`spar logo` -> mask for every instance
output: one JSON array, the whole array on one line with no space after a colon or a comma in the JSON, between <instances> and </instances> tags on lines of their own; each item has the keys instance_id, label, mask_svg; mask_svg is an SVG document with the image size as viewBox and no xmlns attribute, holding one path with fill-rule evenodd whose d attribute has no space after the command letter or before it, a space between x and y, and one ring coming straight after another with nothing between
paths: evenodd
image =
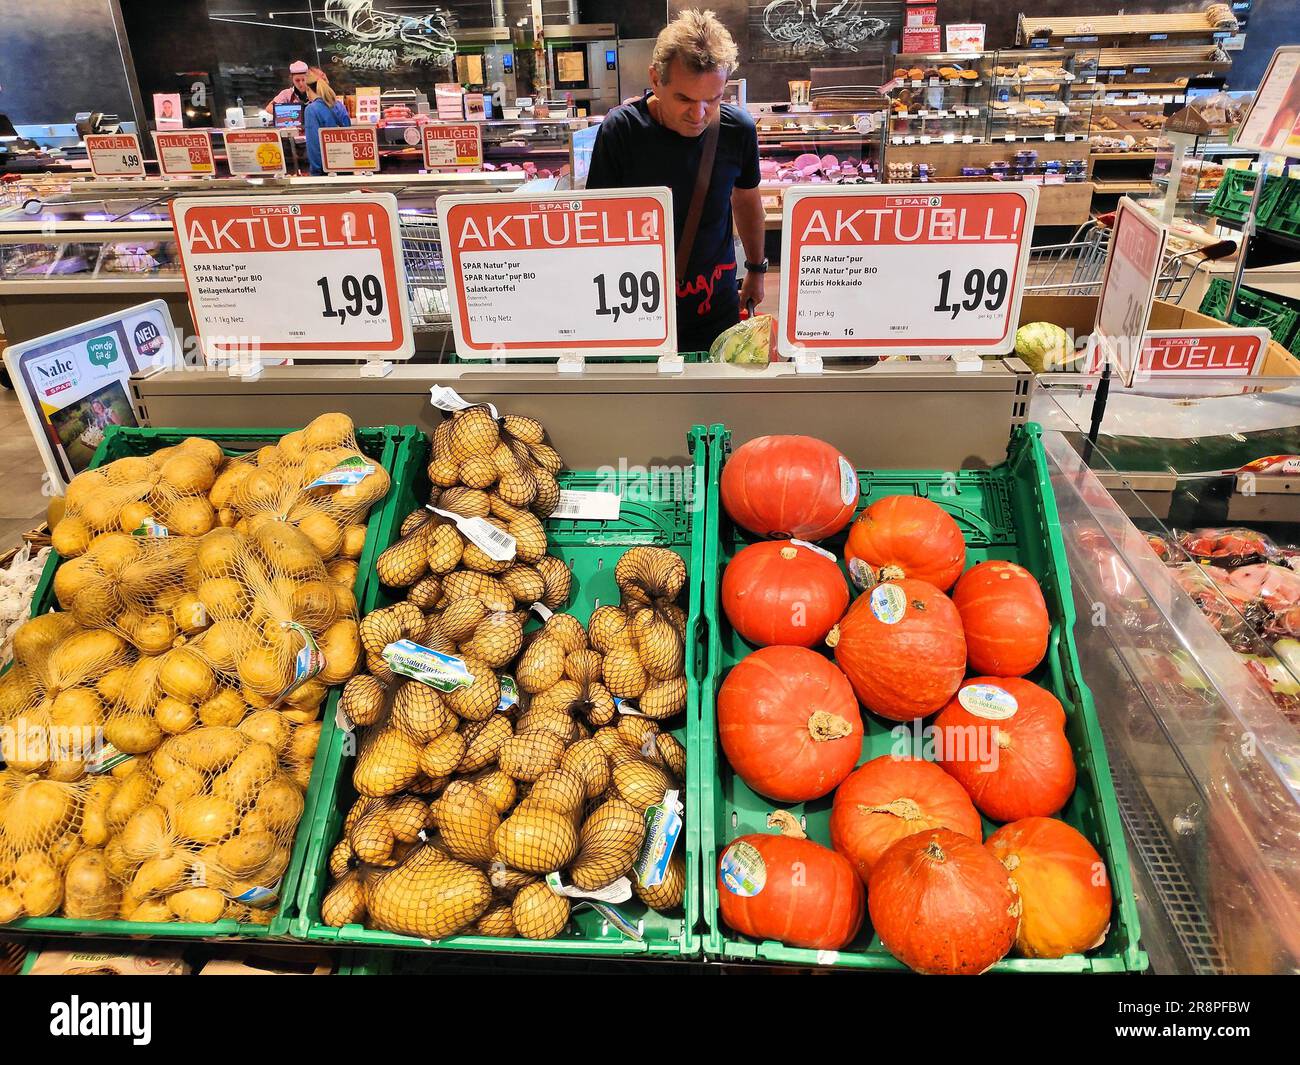
<instances>
[{"instance_id":1,"label":"spar logo","mask_svg":"<svg viewBox=\"0 0 1300 1065\"><path fill-rule=\"evenodd\" d=\"M74 387L80 383L80 374L74 360L64 351L35 361L31 365L35 384L43 396L50 397Z\"/></svg>"},{"instance_id":2,"label":"spar logo","mask_svg":"<svg viewBox=\"0 0 1300 1065\"><path fill-rule=\"evenodd\" d=\"M886 207L924 207L936 208L942 206L943 198L937 195L927 196L894 196L886 197Z\"/></svg>"}]
</instances>

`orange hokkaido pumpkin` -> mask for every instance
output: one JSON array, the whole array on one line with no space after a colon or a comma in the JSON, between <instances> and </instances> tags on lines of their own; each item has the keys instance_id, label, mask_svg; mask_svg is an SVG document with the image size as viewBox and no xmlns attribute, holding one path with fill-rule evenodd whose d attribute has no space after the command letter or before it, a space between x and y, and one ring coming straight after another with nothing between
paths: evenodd
<instances>
[{"instance_id":1,"label":"orange hokkaido pumpkin","mask_svg":"<svg viewBox=\"0 0 1300 1065\"><path fill-rule=\"evenodd\" d=\"M879 499L866 508L851 527L845 549L846 565L858 588L868 589L880 581L910 578L927 581L944 592L952 587L965 565L965 543L957 524L948 512L929 499L908 495L895 495Z\"/></svg>"},{"instance_id":2,"label":"orange hokkaido pumpkin","mask_svg":"<svg viewBox=\"0 0 1300 1065\"><path fill-rule=\"evenodd\" d=\"M942 828L907 836L888 849L874 868L868 887L869 914L874 928L891 955L919 973L946 975L975 975L983 972L1006 955L1014 943L1020 918L1021 902L1005 868L976 840Z\"/></svg>"},{"instance_id":3,"label":"orange hokkaido pumpkin","mask_svg":"<svg viewBox=\"0 0 1300 1065\"><path fill-rule=\"evenodd\" d=\"M834 559L806 545L788 540L757 543L741 549L726 567L721 584L721 601L728 620L746 641L759 646L776 645L811 647L821 642L849 605L848 585Z\"/></svg>"},{"instance_id":4,"label":"orange hokkaido pumpkin","mask_svg":"<svg viewBox=\"0 0 1300 1065\"><path fill-rule=\"evenodd\" d=\"M1037 581L1029 571L1010 561L992 560L976 564L961 576L951 595L961 617L966 638L969 668L976 673L1005 677L1023 676L1037 667L1046 653L1050 624L1045 601Z\"/></svg>"},{"instance_id":5,"label":"orange hokkaido pumpkin","mask_svg":"<svg viewBox=\"0 0 1300 1065\"><path fill-rule=\"evenodd\" d=\"M718 735L729 764L751 789L769 798L784 802L806 801L829 793L851 772L861 753L863 724L850 683L836 666L812 650L800 647L765 647L747 656L730 671L717 696Z\"/></svg>"},{"instance_id":6,"label":"orange hokkaido pumpkin","mask_svg":"<svg viewBox=\"0 0 1300 1065\"><path fill-rule=\"evenodd\" d=\"M837 662L848 677L861 703L874 712L893 721L907 721L926 716L942 708L957 690L965 673L967 652L959 615L949 598L934 586L920 580L904 579L879 584L857 599L827 638Z\"/></svg>"},{"instance_id":7,"label":"orange hokkaido pumpkin","mask_svg":"<svg viewBox=\"0 0 1300 1065\"><path fill-rule=\"evenodd\" d=\"M816 541L833 535L843 529L852 518L860 492L854 467L838 450L822 440L806 436L774 435L755 438L742 445L731 455L723 469L720 484L721 503L733 521L750 532L765 538L795 538Z\"/></svg>"},{"instance_id":8,"label":"orange hokkaido pumpkin","mask_svg":"<svg viewBox=\"0 0 1300 1065\"><path fill-rule=\"evenodd\" d=\"M836 791L831 812L830 833L832 847L852 862L865 885L873 868L888 849L901 838L940 826L979 841L982 835L981 818L962 786L933 762L885 755L872 760L850 773Z\"/></svg>"},{"instance_id":9,"label":"orange hokkaido pumpkin","mask_svg":"<svg viewBox=\"0 0 1300 1065\"><path fill-rule=\"evenodd\" d=\"M740 837L725 848L720 857L717 878L718 901L723 921L737 932L761 940L776 940L789 946L821 950L840 950L856 938L865 912L864 887L844 857L812 841L779 835L752 834Z\"/></svg>"},{"instance_id":10,"label":"orange hokkaido pumpkin","mask_svg":"<svg viewBox=\"0 0 1300 1065\"><path fill-rule=\"evenodd\" d=\"M960 782L983 815L1000 822L1053 814L1063 807L1074 789L1076 776L1073 754L1064 730L1066 721L1063 707L1053 694L1022 678L978 677L966 681L934 723L937 762Z\"/></svg>"},{"instance_id":11,"label":"orange hokkaido pumpkin","mask_svg":"<svg viewBox=\"0 0 1300 1065\"><path fill-rule=\"evenodd\" d=\"M1104 941L1112 911L1112 897L1106 866L1089 841L1073 827L1060 820L1044 817L1030 817L1002 826L984 844L1006 868L1018 890L1024 908L1015 944L1019 953L1030 958L1057 958L1095 948Z\"/></svg>"}]
</instances>

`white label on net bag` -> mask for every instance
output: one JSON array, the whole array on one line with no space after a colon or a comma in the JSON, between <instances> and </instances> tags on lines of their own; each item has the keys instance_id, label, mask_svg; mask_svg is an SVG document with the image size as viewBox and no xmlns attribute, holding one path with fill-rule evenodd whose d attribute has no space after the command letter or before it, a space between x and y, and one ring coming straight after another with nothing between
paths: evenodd
<instances>
[{"instance_id":1,"label":"white label on net bag","mask_svg":"<svg viewBox=\"0 0 1300 1065\"><path fill-rule=\"evenodd\" d=\"M513 536L501 530L482 517L467 517L430 506L426 509L453 522L461 533L494 561L509 561L515 558L517 543Z\"/></svg>"},{"instance_id":2,"label":"white label on net bag","mask_svg":"<svg viewBox=\"0 0 1300 1065\"><path fill-rule=\"evenodd\" d=\"M618 520L621 510L621 499L617 493L607 492L560 489L558 504L548 517L552 519L561 519L595 521Z\"/></svg>"},{"instance_id":3,"label":"white label on net bag","mask_svg":"<svg viewBox=\"0 0 1300 1065\"><path fill-rule=\"evenodd\" d=\"M626 877L621 877L605 887L595 891L587 892L573 886L563 884L560 872L548 873L545 879L548 886L557 894L574 899L589 899L609 903L620 903L629 901L633 893L631 881Z\"/></svg>"},{"instance_id":4,"label":"white label on net bag","mask_svg":"<svg viewBox=\"0 0 1300 1065\"><path fill-rule=\"evenodd\" d=\"M474 404L466 400L450 387L435 385L430 387L431 404L444 411L453 412L469 409L474 406L483 405L487 407L494 420L500 420L499 412L493 404Z\"/></svg>"}]
</instances>

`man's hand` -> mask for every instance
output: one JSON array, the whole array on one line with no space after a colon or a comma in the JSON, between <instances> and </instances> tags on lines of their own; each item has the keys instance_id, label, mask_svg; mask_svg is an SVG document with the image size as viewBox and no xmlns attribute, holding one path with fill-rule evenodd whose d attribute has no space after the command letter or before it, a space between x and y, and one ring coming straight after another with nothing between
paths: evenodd
<instances>
[{"instance_id":1,"label":"man's hand","mask_svg":"<svg viewBox=\"0 0 1300 1065\"><path fill-rule=\"evenodd\" d=\"M739 301L742 309L748 306L748 301L753 300L756 312L763 302L765 291L765 274L752 271L748 271L742 281L739 294Z\"/></svg>"}]
</instances>

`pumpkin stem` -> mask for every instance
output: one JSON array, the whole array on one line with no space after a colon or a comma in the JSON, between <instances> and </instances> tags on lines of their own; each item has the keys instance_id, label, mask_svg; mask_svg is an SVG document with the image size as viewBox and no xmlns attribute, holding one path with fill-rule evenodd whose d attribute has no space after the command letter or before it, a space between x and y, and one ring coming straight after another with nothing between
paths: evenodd
<instances>
[{"instance_id":1,"label":"pumpkin stem","mask_svg":"<svg viewBox=\"0 0 1300 1065\"><path fill-rule=\"evenodd\" d=\"M809 718L808 726L810 734L815 741L829 741L850 735L852 731L852 725L847 719L826 711L815 711Z\"/></svg>"},{"instance_id":2,"label":"pumpkin stem","mask_svg":"<svg viewBox=\"0 0 1300 1065\"><path fill-rule=\"evenodd\" d=\"M826 645L833 649L837 646L841 636L839 624L832 627L825 640Z\"/></svg>"},{"instance_id":3,"label":"pumpkin stem","mask_svg":"<svg viewBox=\"0 0 1300 1065\"><path fill-rule=\"evenodd\" d=\"M766 823L768 828L777 829L783 836L800 839L806 839L807 835L797 819L789 812L785 810L776 810L769 813Z\"/></svg>"},{"instance_id":4,"label":"pumpkin stem","mask_svg":"<svg viewBox=\"0 0 1300 1065\"><path fill-rule=\"evenodd\" d=\"M875 806L859 804L859 811L866 813L885 813L908 821L920 819L922 815L921 808L915 800L905 797L900 797L886 804Z\"/></svg>"},{"instance_id":5,"label":"pumpkin stem","mask_svg":"<svg viewBox=\"0 0 1300 1065\"><path fill-rule=\"evenodd\" d=\"M878 581L897 581L905 578L906 574L902 568L896 565L884 565L878 569Z\"/></svg>"},{"instance_id":6,"label":"pumpkin stem","mask_svg":"<svg viewBox=\"0 0 1300 1065\"><path fill-rule=\"evenodd\" d=\"M933 861L940 863L946 862L946 855L936 839L931 839L926 849L926 857Z\"/></svg>"},{"instance_id":7,"label":"pumpkin stem","mask_svg":"<svg viewBox=\"0 0 1300 1065\"><path fill-rule=\"evenodd\" d=\"M793 546L786 546L781 549L779 553L782 558L786 560L792 560L798 557L798 550Z\"/></svg>"},{"instance_id":8,"label":"pumpkin stem","mask_svg":"<svg viewBox=\"0 0 1300 1065\"><path fill-rule=\"evenodd\" d=\"M1003 861L1004 866L1010 873L1019 867L1020 863L1019 855L1014 853L1007 856Z\"/></svg>"},{"instance_id":9,"label":"pumpkin stem","mask_svg":"<svg viewBox=\"0 0 1300 1065\"><path fill-rule=\"evenodd\" d=\"M1012 745L1012 739L1009 733L995 726L997 747L1002 750L1009 749Z\"/></svg>"}]
</instances>

